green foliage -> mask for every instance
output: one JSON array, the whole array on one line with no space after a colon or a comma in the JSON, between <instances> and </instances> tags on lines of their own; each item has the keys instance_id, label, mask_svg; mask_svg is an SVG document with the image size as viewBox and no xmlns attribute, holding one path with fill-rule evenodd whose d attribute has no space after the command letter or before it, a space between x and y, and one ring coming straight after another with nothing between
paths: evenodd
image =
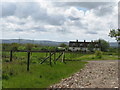
<instances>
[{"instance_id":1,"label":"green foliage","mask_svg":"<svg viewBox=\"0 0 120 90\"><path fill-rule=\"evenodd\" d=\"M22 64L27 64L27 61L26 60L22 60L21 63Z\"/></svg>"},{"instance_id":2,"label":"green foliage","mask_svg":"<svg viewBox=\"0 0 120 90\"><path fill-rule=\"evenodd\" d=\"M98 58L102 58L102 52L100 51L95 51L95 56Z\"/></svg>"},{"instance_id":3,"label":"green foliage","mask_svg":"<svg viewBox=\"0 0 120 90\"><path fill-rule=\"evenodd\" d=\"M62 43L61 42L60 47L66 47L68 46L64 43Z\"/></svg>"},{"instance_id":4,"label":"green foliage","mask_svg":"<svg viewBox=\"0 0 120 90\"><path fill-rule=\"evenodd\" d=\"M10 77L8 73L3 73L2 75L2 79L8 80Z\"/></svg>"},{"instance_id":5,"label":"green foliage","mask_svg":"<svg viewBox=\"0 0 120 90\"><path fill-rule=\"evenodd\" d=\"M94 50L94 46L95 45L91 44L88 46L88 50L92 52L94 51L93 48Z\"/></svg>"},{"instance_id":6,"label":"green foliage","mask_svg":"<svg viewBox=\"0 0 120 90\"><path fill-rule=\"evenodd\" d=\"M48 47L47 50L51 50L54 51L58 48L54 47Z\"/></svg>"},{"instance_id":7,"label":"green foliage","mask_svg":"<svg viewBox=\"0 0 120 90\"><path fill-rule=\"evenodd\" d=\"M26 50L32 50L32 49L34 46L34 44L28 43L24 46L26 46Z\"/></svg>"},{"instance_id":8,"label":"green foliage","mask_svg":"<svg viewBox=\"0 0 120 90\"><path fill-rule=\"evenodd\" d=\"M2 46L2 50L10 50L10 45L9 44L3 43Z\"/></svg>"},{"instance_id":9,"label":"green foliage","mask_svg":"<svg viewBox=\"0 0 120 90\"><path fill-rule=\"evenodd\" d=\"M99 39L98 42L100 42L101 51L105 51L104 52L108 51L110 46L108 42L103 39Z\"/></svg>"},{"instance_id":10,"label":"green foliage","mask_svg":"<svg viewBox=\"0 0 120 90\"><path fill-rule=\"evenodd\" d=\"M118 53L118 48L114 47L110 47L109 50L109 52L116 53Z\"/></svg>"},{"instance_id":11,"label":"green foliage","mask_svg":"<svg viewBox=\"0 0 120 90\"><path fill-rule=\"evenodd\" d=\"M46 51L47 51L47 48L45 47L43 47L39 50Z\"/></svg>"},{"instance_id":12,"label":"green foliage","mask_svg":"<svg viewBox=\"0 0 120 90\"><path fill-rule=\"evenodd\" d=\"M13 69L10 69L9 74L11 76L15 74L15 73Z\"/></svg>"},{"instance_id":13,"label":"green foliage","mask_svg":"<svg viewBox=\"0 0 120 90\"><path fill-rule=\"evenodd\" d=\"M5 59L5 62L9 62L10 60L9 59Z\"/></svg>"},{"instance_id":14,"label":"green foliage","mask_svg":"<svg viewBox=\"0 0 120 90\"><path fill-rule=\"evenodd\" d=\"M20 46L19 45L18 50L25 50L27 48L24 46Z\"/></svg>"},{"instance_id":15,"label":"green foliage","mask_svg":"<svg viewBox=\"0 0 120 90\"><path fill-rule=\"evenodd\" d=\"M36 63L37 61L37 57L36 58L34 57L34 61L33 62L32 63L32 58L30 61L30 70L28 73L26 70L26 64L19 64L22 62L18 60L12 60L14 61L8 64L4 63L3 64L3 68L4 74L3 85L4 88L14 88L12 87L17 88L47 88L52 84L59 82L61 79L65 78L78 71L82 68L83 68L86 63L87 62L79 62L81 63L75 62L66 62L66 64L62 63L60 62L62 61L59 61L55 64L52 63L52 67L48 65L45 62L44 64L34 63L35 60ZM36 53L32 55L31 59L33 56L37 56L39 57L40 55L43 56L43 54L41 53ZM25 59L24 61L26 61ZM8 67L10 68L7 68Z\"/></svg>"},{"instance_id":16,"label":"green foliage","mask_svg":"<svg viewBox=\"0 0 120 90\"><path fill-rule=\"evenodd\" d=\"M119 38L120 34L120 29L115 29L117 30L113 29L111 31L110 29L109 36L113 38L114 37L118 42L120 40L120 36Z\"/></svg>"},{"instance_id":17,"label":"green foliage","mask_svg":"<svg viewBox=\"0 0 120 90\"><path fill-rule=\"evenodd\" d=\"M5 50L40 50L44 51L51 50L58 50L57 46L42 46L37 44L33 44L29 43L25 44L11 43L13 44L2 44L2 49Z\"/></svg>"},{"instance_id":18,"label":"green foliage","mask_svg":"<svg viewBox=\"0 0 120 90\"><path fill-rule=\"evenodd\" d=\"M19 44L17 43L12 43L11 46L11 50L18 50Z\"/></svg>"}]
</instances>

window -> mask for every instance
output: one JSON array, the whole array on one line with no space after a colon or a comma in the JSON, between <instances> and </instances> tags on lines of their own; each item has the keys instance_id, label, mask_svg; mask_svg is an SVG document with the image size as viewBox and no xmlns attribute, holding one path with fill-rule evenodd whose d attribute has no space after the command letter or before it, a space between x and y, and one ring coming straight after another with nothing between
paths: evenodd
<instances>
[{"instance_id":1,"label":"window","mask_svg":"<svg viewBox=\"0 0 120 90\"><path fill-rule=\"evenodd\" d=\"M98 44L95 44L95 46L98 46Z\"/></svg>"},{"instance_id":2,"label":"window","mask_svg":"<svg viewBox=\"0 0 120 90\"><path fill-rule=\"evenodd\" d=\"M74 43L72 43L72 46L75 47L77 45Z\"/></svg>"},{"instance_id":3,"label":"window","mask_svg":"<svg viewBox=\"0 0 120 90\"><path fill-rule=\"evenodd\" d=\"M80 46L83 46L83 44L80 44Z\"/></svg>"}]
</instances>

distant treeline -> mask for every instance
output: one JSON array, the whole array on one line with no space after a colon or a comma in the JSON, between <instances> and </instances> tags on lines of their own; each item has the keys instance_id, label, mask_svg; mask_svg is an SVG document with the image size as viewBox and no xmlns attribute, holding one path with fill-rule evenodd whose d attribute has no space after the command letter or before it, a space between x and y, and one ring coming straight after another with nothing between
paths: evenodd
<instances>
[{"instance_id":1,"label":"distant treeline","mask_svg":"<svg viewBox=\"0 0 120 90\"><path fill-rule=\"evenodd\" d=\"M2 46L2 50L44 50L42 51L49 50L59 50L58 46L44 46L45 45L34 44L28 43L24 44L14 43L8 43L10 44L6 43L3 43ZM60 46L68 48L66 47L69 47L65 44L63 43L59 45Z\"/></svg>"}]
</instances>

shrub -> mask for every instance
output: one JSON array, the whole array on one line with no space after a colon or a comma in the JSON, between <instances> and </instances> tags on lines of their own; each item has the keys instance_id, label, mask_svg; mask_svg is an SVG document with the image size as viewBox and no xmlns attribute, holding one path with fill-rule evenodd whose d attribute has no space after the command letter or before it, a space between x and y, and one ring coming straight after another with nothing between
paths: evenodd
<instances>
[{"instance_id":1,"label":"shrub","mask_svg":"<svg viewBox=\"0 0 120 90\"><path fill-rule=\"evenodd\" d=\"M91 57L91 59L95 59L95 57Z\"/></svg>"},{"instance_id":2,"label":"shrub","mask_svg":"<svg viewBox=\"0 0 120 90\"><path fill-rule=\"evenodd\" d=\"M26 46L26 50L32 50L32 49L34 46L34 44L28 43L24 46Z\"/></svg>"},{"instance_id":3,"label":"shrub","mask_svg":"<svg viewBox=\"0 0 120 90\"><path fill-rule=\"evenodd\" d=\"M19 45L18 50L25 50L27 48L24 46L20 46Z\"/></svg>"},{"instance_id":4,"label":"shrub","mask_svg":"<svg viewBox=\"0 0 120 90\"><path fill-rule=\"evenodd\" d=\"M5 62L9 62L11 60L6 59Z\"/></svg>"},{"instance_id":5,"label":"shrub","mask_svg":"<svg viewBox=\"0 0 120 90\"><path fill-rule=\"evenodd\" d=\"M10 69L9 74L11 76L15 74L15 73L13 69Z\"/></svg>"},{"instance_id":6,"label":"shrub","mask_svg":"<svg viewBox=\"0 0 120 90\"><path fill-rule=\"evenodd\" d=\"M18 50L19 44L17 43L12 43L11 45L11 49L14 50Z\"/></svg>"},{"instance_id":7,"label":"shrub","mask_svg":"<svg viewBox=\"0 0 120 90\"><path fill-rule=\"evenodd\" d=\"M102 58L102 52L100 51L95 51L95 56L98 58Z\"/></svg>"},{"instance_id":8,"label":"shrub","mask_svg":"<svg viewBox=\"0 0 120 90\"><path fill-rule=\"evenodd\" d=\"M8 75L10 74L4 73L2 75L2 79L8 80L10 76Z\"/></svg>"}]
</instances>

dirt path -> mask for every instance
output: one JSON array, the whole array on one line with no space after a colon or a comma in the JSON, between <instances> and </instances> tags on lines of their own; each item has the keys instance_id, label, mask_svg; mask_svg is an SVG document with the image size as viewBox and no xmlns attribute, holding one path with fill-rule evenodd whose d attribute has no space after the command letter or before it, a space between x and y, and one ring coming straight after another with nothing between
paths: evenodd
<instances>
[{"instance_id":1,"label":"dirt path","mask_svg":"<svg viewBox=\"0 0 120 90\"><path fill-rule=\"evenodd\" d=\"M89 62L84 69L80 70L80 72L78 72L67 78L62 80L61 82L52 86L49 87L56 88L117 88L118 86L118 61L116 60L108 60L106 61L89 61Z\"/></svg>"}]
</instances>

